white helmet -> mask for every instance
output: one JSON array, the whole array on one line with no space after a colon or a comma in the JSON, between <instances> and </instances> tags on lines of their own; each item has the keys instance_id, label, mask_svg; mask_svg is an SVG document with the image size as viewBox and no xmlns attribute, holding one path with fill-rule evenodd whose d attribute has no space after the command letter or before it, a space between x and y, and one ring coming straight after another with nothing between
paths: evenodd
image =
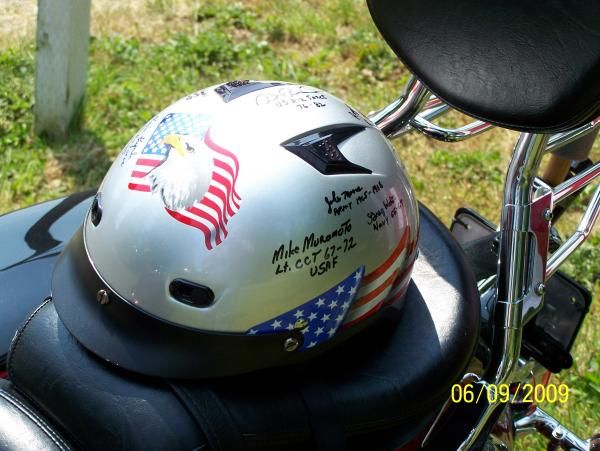
<instances>
[{"instance_id":1,"label":"white helmet","mask_svg":"<svg viewBox=\"0 0 600 451\"><path fill-rule=\"evenodd\" d=\"M364 327L388 307L399 308L416 254L418 215L412 188L388 141L370 121L336 97L312 87L274 82L237 81L201 90L171 105L148 122L123 149L104 179L81 231L72 239L56 267L53 282L53 298L62 321L83 345L103 358L131 370L155 376L192 378L228 375L301 361L335 345Z\"/></svg>"}]
</instances>

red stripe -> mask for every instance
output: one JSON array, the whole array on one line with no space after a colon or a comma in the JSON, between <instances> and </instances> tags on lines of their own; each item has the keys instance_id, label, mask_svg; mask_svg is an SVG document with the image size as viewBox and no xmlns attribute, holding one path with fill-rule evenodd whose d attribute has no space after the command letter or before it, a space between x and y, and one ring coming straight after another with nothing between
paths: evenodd
<instances>
[{"instance_id":1,"label":"red stripe","mask_svg":"<svg viewBox=\"0 0 600 451\"><path fill-rule=\"evenodd\" d=\"M212 250L212 245L210 240L211 234L210 229L204 224L200 222L187 217L179 213L165 208L168 214L172 216L175 219L183 223L197 228L201 230L204 234L205 240L205 244L208 250Z\"/></svg>"},{"instance_id":2,"label":"red stripe","mask_svg":"<svg viewBox=\"0 0 600 451\"><path fill-rule=\"evenodd\" d=\"M164 160L156 160L144 158L139 158L136 163L136 165L153 166L155 167L160 165Z\"/></svg>"},{"instance_id":3,"label":"red stripe","mask_svg":"<svg viewBox=\"0 0 600 451\"><path fill-rule=\"evenodd\" d=\"M210 193L216 196L221 200L223 204L225 209L223 211L223 218L226 225L228 221L228 219L226 213L227 200L224 193L214 185L210 185L208 191Z\"/></svg>"},{"instance_id":4,"label":"red stripe","mask_svg":"<svg viewBox=\"0 0 600 451\"><path fill-rule=\"evenodd\" d=\"M227 223L227 219L225 214L222 208L217 203L210 199L205 196L204 196L200 203L205 205L215 210L217 213L219 217L220 224L222 229L227 233L226 226L225 226ZM209 191L210 193L210 188Z\"/></svg>"},{"instance_id":5,"label":"red stripe","mask_svg":"<svg viewBox=\"0 0 600 451\"><path fill-rule=\"evenodd\" d=\"M233 168L227 163L222 160L216 159L218 158L213 158L213 160L215 164L218 168L224 169L231 177L231 179L235 181L237 178L233 172ZM242 199L235 189L235 184L234 184L233 189L233 195L238 201L238 202L242 200Z\"/></svg>"},{"instance_id":6,"label":"red stripe","mask_svg":"<svg viewBox=\"0 0 600 451\"><path fill-rule=\"evenodd\" d=\"M8 372L6 371L0 371L0 378L7 379L8 377Z\"/></svg>"},{"instance_id":7,"label":"red stripe","mask_svg":"<svg viewBox=\"0 0 600 451\"><path fill-rule=\"evenodd\" d=\"M406 293L408 286L408 282L407 285L391 298L387 300L381 302L374 306L373 308L362 315L343 325L342 328L345 328L353 325L362 320L367 318L375 313L384 305L389 305L395 302L400 298Z\"/></svg>"},{"instance_id":8,"label":"red stripe","mask_svg":"<svg viewBox=\"0 0 600 451\"><path fill-rule=\"evenodd\" d=\"M145 192L150 192L151 190L150 186L148 185L139 184L133 183L129 183L128 186L129 189L134 190Z\"/></svg>"},{"instance_id":9,"label":"red stripe","mask_svg":"<svg viewBox=\"0 0 600 451\"><path fill-rule=\"evenodd\" d=\"M189 207L187 211L204 219L208 221L213 225L215 232L215 237L216 245L220 245L222 241L220 235L220 231L219 224L216 219L206 212L196 207Z\"/></svg>"},{"instance_id":10,"label":"red stripe","mask_svg":"<svg viewBox=\"0 0 600 451\"><path fill-rule=\"evenodd\" d=\"M239 172L239 162L235 154L228 150L220 146L213 141L210 135L210 130L208 130L204 138L206 145L214 151L230 158L233 162L235 169L233 172L233 179L232 186L233 198L239 202L241 199L235 188L236 183ZM220 160L214 158L215 163ZM239 205L236 204L236 208L239 209Z\"/></svg>"},{"instance_id":11,"label":"red stripe","mask_svg":"<svg viewBox=\"0 0 600 451\"><path fill-rule=\"evenodd\" d=\"M215 171L213 171L212 178L214 181L218 182L223 185L226 189L226 194L229 199L231 191L232 186L230 181L226 177L221 174L220 174Z\"/></svg>"},{"instance_id":12,"label":"red stripe","mask_svg":"<svg viewBox=\"0 0 600 451\"><path fill-rule=\"evenodd\" d=\"M223 232L224 238L227 236L228 232L225 225L223 221L223 212L219 205L215 202L208 198L204 197L199 203L215 211L219 218L219 227Z\"/></svg>"},{"instance_id":13,"label":"red stripe","mask_svg":"<svg viewBox=\"0 0 600 451\"><path fill-rule=\"evenodd\" d=\"M220 187L211 184L211 188L212 186L214 188L215 192L221 192L222 194L221 200L222 199L223 200L224 208L229 217L232 217L235 213L232 208L230 204L230 197L227 192L228 191L223 191Z\"/></svg>"},{"instance_id":14,"label":"red stripe","mask_svg":"<svg viewBox=\"0 0 600 451\"><path fill-rule=\"evenodd\" d=\"M133 170L135 171L132 171L131 177L136 177L141 178L147 175L148 173L148 172Z\"/></svg>"},{"instance_id":15,"label":"red stripe","mask_svg":"<svg viewBox=\"0 0 600 451\"><path fill-rule=\"evenodd\" d=\"M365 285L370 283L379 277L386 272L397 259L400 254L405 247L408 239L408 226L404 231L404 232L397 246L392 253L386 260L383 264L367 275L365 277L362 282Z\"/></svg>"},{"instance_id":16,"label":"red stripe","mask_svg":"<svg viewBox=\"0 0 600 451\"><path fill-rule=\"evenodd\" d=\"M343 324L342 328L346 328L351 326L364 319L368 318L379 310L383 303L384 302L379 302L371 309L367 311L367 312L360 316L347 323Z\"/></svg>"},{"instance_id":17,"label":"red stripe","mask_svg":"<svg viewBox=\"0 0 600 451\"><path fill-rule=\"evenodd\" d=\"M220 183L226 187L226 193L228 201L228 205L229 214L233 216L234 213L231 206L232 202L236 209L239 209L239 204L237 204L231 195L232 187L230 181L225 177L223 175L213 171L213 180Z\"/></svg>"},{"instance_id":18,"label":"red stripe","mask_svg":"<svg viewBox=\"0 0 600 451\"><path fill-rule=\"evenodd\" d=\"M405 287L402 288L399 292L394 295L389 299L385 301L385 305L389 305L392 304L398 300L406 293L408 286L409 283L407 283Z\"/></svg>"},{"instance_id":19,"label":"red stripe","mask_svg":"<svg viewBox=\"0 0 600 451\"><path fill-rule=\"evenodd\" d=\"M241 201L241 198L235 190L235 186L239 172L239 162L235 154L228 150L220 146L214 142L210 136L210 131L209 129L205 135L204 140L207 146L211 148L214 152L220 153L232 159L235 167L233 178L233 194L235 199L236 197L238 201Z\"/></svg>"},{"instance_id":20,"label":"red stripe","mask_svg":"<svg viewBox=\"0 0 600 451\"><path fill-rule=\"evenodd\" d=\"M409 246L411 253L415 250L417 249L418 245L418 231L414 239Z\"/></svg>"},{"instance_id":21,"label":"red stripe","mask_svg":"<svg viewBox=\"0 0 600 451\"><path fill-rule=\"evenodd\" d=\"M230 174L232 178L232 180L235 179L234 171L233 170L231 166L223 161L215 158L214 161L215 166L220 168L224 170Z\"/></svg>"},{"instance_id":22,"label":"red stripe","mask_svg":"<svg viewBox=\"0 0 600 451\"><path fill-rule=\"evenodd\" d=\"M236 177L233 170L229 164L223 161L216 158L213 159L215 166L216 166L228 172L228 173L232 178L232 180L236 181ZM235 186L233 186L233 192L234 198L241 202L241 198L238 194L235 189Z\"/></svg>"},{"instance_id":23,"label":"red stripe","mask_svg":"<svg viewBox=\"0 0 600 451\"><path fill-rule=\"evenodd\" d=\"M374 299L379 295L394 282L396 278L399 271L396 270L380 285L376 288L367 294L356 300L352 306L350 310L354 310L368 303Z\"/></svg>"},{"instance_id":24,"label":"red stripe","mask_svg":"<svg viewBox=\"0 0 600 451\"><path fill-rule=\"evenodd\" d=\"M412 270L414 263L414 258L413 261L405 267L405 269L399 274L394 283L392 286L394 288L398 286L410 272Z\"/></svg>"},{"instance_id":25,"label":"red stripe","mask_svg":"<svg viewBox=\"0 0 600 451\"><path fill-rule=\"evenodd\" d=\"M235 167L235 172L234 183L235 183L239 169L239 163L236 156L230 151L218 145L214 142L210 136L210 130L208 130L205 135L204 140L208 147L209 147L216 152L220 153L229 157L233 160Z\"/></svg>"}]
</instances>

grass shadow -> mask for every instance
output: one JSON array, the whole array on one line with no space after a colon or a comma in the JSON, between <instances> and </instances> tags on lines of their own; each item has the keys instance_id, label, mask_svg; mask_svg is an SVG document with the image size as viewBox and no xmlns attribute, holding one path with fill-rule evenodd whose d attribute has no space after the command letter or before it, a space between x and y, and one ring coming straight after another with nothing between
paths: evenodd
<instances>
[{"instance_id":1,"label":"grass shadow","mask_svg":"<svg viewBox=\"0 0 600 451\"><path fill-rule=\"evenodd\" d=\"M66 185L70 191L78 191L97 187L100 183L111 165L111 159L108 154L106 145L100 134L84 128L77 130L72 130L66 141L62 143L49 140L43 140L50 151L45 165L44 172L46 183L50 185L62 186Z\"/></svg>"}]
</instances>

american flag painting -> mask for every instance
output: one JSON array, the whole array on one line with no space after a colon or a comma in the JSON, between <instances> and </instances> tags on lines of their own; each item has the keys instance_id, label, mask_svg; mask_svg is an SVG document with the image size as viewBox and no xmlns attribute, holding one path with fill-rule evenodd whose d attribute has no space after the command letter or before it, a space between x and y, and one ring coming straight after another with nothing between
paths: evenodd
<instances>
[{"instance_id":1,"label":"american flag painting","mask_svg":"<svg viewBox=\"0 0 600 451\"><path fill-rule=\"evenodd\" d=\"M364 275L364 267L361 266L346 278L328 290L300 306L285 313L255 326L248 331L247 335L258 335L289 330L298 329L303 333L304 339L300 351L312 348L332 338L341 326L350 307L357 295L359 286Z\"/></svg>"},{"instance_id":2,"label":"american flag painting","mask_svg":"<svg viewBox=\"0 0 600 451\"><path fill-rule=\"evenodd\" d=\"M169 113L160 122L150 137L139 156L131 173L128 185L129 190L151 193L154 189L150 174L156 168L164 164L169 156L169 149L164 139L173 134L183 138L188 137L202 141L211 152L212 160L212 172L207 191L188 207L180 210L165 208L166 212L177 221L197 229L203 233L206 248L210 250L221 244L228 234L227 226L229 219L235 215L240 208L241 198L235 190L239 171L239 161L235 154L214 142L210 134L208 116L199 114Z\"/></svg>"},{"instance_id":3,"label":"american flag painting","mask_svg":"<svg viewBox=\"0 0 600 451\"><path fill-rule=\"evenodd\" d=\"M412 243L409 244L409 228L405 227L403 234L399 242L390 255L383 263L366 275L363 279L355 301L347 314L343 327L349 327L375 313L385 304L390 304L401 297L406 290L409 280L410 267L402 270L406 263L413 262L405 262L406 258L412 247Z\"/></svg>"},{"instance_id":4,"label":"american flag painting","mask_svg":"<svg viewBox=\"0 0 600 451\"><path fill-rule=\"evenodd\" d=\"M416 255L416 238L409 242L410 229L406 226L404 232L395 249L384 262L365 276L365 267L361 266L345 279L330 289L300 306L267 321L255 326L248 331L247 335L259 335L297 329L303 333L304 340L300 350L310 349L330 339L341 329L349 327L379 311L385 305L393 304L405 294L410 281L410 274ZM408 254L411 261L406 261Z\"/></svg>"}]
</instances>

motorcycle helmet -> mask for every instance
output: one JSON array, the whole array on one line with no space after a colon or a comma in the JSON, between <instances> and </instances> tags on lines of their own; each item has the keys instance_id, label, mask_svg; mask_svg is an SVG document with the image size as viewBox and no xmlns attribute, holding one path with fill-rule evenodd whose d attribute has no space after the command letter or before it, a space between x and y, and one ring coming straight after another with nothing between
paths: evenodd
<instances>
[{"instance_id":1,"label":"motorcycle helmet","mask_svg":"<svg viewBox=\"0 0 600 451\"><path fill-rule=\"evenodd\" d=\"M123 149L104 178L83 225L67 245L55 268L51 295L62 322L85 348L120 367L147 375L174 378L220 377L299 362L321 354L371 324L383 311L400 308L416 255L418 212L411 186L388 141L368 119L334 96L317 88L278 82L237 81L204 89L177 101L148 122Z\"/></svg>"}]
</instances>

